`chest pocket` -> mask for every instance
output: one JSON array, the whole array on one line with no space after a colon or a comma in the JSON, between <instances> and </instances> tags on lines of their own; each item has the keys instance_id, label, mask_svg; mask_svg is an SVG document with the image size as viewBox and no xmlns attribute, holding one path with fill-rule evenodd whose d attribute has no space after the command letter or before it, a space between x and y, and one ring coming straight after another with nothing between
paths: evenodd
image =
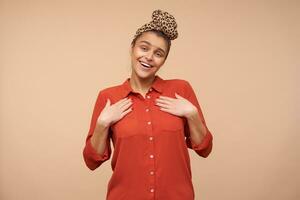
<instances>
[{"instance_id":1,"label":"chest pocket","mask_svg":"<svg viewBox=\"0 0 300 200\"><path fill-rule=\"evenodd\" d=\"M174 131L183 130L184 128L184 119L181 117L168 113L164 111L158 110L158 120L157 118L158 123L159 124L157 124L160 130L169 131Z\"/></svg>"},{"instance_id":2,"label":"chest pocket","mask_svg":"<svg viewBox=\"0 0 300 200\"><path fill-rule=\"evenodd\" d=\"M137 115L135 109L127 114L120 120L111 126L114 136L114 137L121 138L130 136L138 134L139 130L139 126L137 118Z\"/></svg>"}]
</instances>

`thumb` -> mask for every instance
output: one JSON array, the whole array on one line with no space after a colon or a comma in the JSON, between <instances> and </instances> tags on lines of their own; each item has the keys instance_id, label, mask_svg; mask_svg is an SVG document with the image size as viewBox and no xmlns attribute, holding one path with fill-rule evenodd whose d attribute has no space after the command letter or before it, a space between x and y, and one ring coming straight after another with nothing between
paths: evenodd
<instances>
[{"instance_id":1,"label":"thumb","mask_svg":"<svg viewBox=\"0 0 300 200\"><path fill-rule=\"evenodd\" d=\"M182 99L184 98L175 92L175 96L180 99Z\"/></svg>"},{"instance_id":2,"label":"thumb","mask_svg":"<svg viewBox=\"0 0 300 200\"><path fill-rule=\"evenodd\" d=\"M111 103L109 98L108 97L105 107L111 106L110 105Z\"/></svg>"}]
</instances>

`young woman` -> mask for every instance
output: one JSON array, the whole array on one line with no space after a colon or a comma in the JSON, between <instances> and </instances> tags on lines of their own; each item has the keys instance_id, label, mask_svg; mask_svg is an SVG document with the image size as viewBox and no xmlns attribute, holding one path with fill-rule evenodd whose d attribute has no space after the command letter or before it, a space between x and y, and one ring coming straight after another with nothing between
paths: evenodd
<instances>
[{"instance_id":1,"label":"young woman","mask_svg":"<svg viewBox=\"0 0 300 200\"><path fill-rule=\"evenodd\" d=\"M156 9L152 14L152 21L138 29L131 44L131 52L132 74L122 84L103 89L99 93L95 104L90 126L83 152L83 157L88 168L94 170L111 157L111 139L114 147L111 164L113 174L108 184L106 200L144 200L148 199L163 200L194 200L194 193L188 148L193 149L199 156L207 157L212 149L212 135L206 125L197 97L188 81L180 79L165 80L156 74L165 62L169 52L172 40L178 37L176 20L171 14Z\"/></svg>"}]
</instances>

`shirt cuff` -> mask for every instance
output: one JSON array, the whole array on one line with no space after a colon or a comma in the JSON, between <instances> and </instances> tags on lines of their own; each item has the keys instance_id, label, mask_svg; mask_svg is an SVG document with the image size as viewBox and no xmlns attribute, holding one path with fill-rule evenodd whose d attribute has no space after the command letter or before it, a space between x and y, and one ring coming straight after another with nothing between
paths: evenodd
<instances>
[{"instance_id":1,"label":"shirt cuff","mask_svg":"<svg viewBox=\"0 0 300 200\"><path fill-rule=\"evenodd\" d=\"M209 147L212 141L212 135L208 129L207 128L207 132L203 139L201 143L197 144L194 144L192 140L190 140L192 148L193 149L197 151L201 151Z\"/></svg>"},{"instance_id":2,"label":"shirt cuff","mask_svg":"<svg viewBox=\"0 0 300 200\"><path fill-rule=\"evenodd\" d=\"M105 150L103 154L102 155L98 154L94 148L93 147L91 143L91 140L90 139L87 141L86 152L92 160L97 161L104 161L108 159L109 157L109 155L108 148L105 148Z\"/></svg>"}]
</instances>

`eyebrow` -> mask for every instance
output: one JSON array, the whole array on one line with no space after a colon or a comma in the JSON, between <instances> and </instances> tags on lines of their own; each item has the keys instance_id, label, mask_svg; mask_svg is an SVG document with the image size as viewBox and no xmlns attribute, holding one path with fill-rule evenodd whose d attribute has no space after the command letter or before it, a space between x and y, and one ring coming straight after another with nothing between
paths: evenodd
<instances>
[{"instance_id":1,"label":"eyebrow","mask_svg":"<svg viewBox=\"0 0 300 200\"><path fill-rule=\"evenodd\" d=\"M153 46L150 42L146 41L140 41L141 44L142 42L147 44L151 46ZM158 47L157 48L163 52L165 55L165 52L162 48Z\"/></svg>"}]
</instances>

